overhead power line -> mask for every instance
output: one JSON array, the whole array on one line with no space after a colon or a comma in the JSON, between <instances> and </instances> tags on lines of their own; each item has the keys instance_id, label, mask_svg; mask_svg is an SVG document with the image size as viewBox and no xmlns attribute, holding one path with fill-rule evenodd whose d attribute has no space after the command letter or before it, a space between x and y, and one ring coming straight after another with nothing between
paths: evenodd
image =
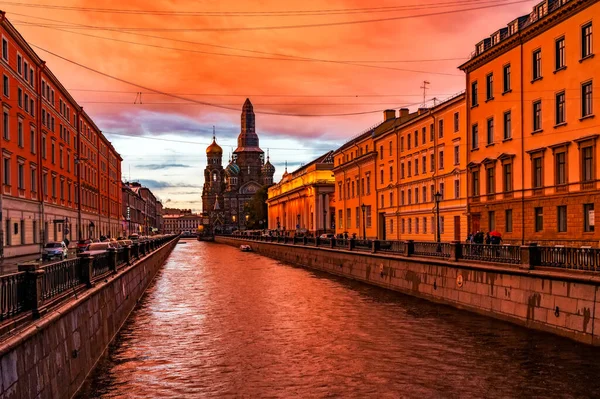
<instances>
[{"instance_id":1,"label":"overhead power line","mask_svg":"<svg viewBox=\"0 0 600 399\"><path fill-rule=\"evenodd\" d=\"M316 9L310 10L289 10L267 11L184 11L162 10L142 10L86 7L70 6L50 4L16 2L6 1L2 4L20 7L69 11L118 14L147 15L163 16L200 17L216 17L220 16L231 17L245 17L262 16L260 17L305 16L334 15L376 13L386 13L418 9L454 6L464 4L473 4L485 2L489 2L489 0L455 0L446 2L410 4L379 7Z\"/></svg>"},{"instance_id":2,"label":"overhead power line","mask_svg":"<svg viewBox=\"0 0 600 399\"><path fill-rule=\"evenodd\" d=\"M127 84L149 91L166 96L185 101L204 105L216 108L224 109L239 112L239 107L235 107L224 106L214 103L187 98L183 96L172 94L145 86L108 74L62 56L51 51L45 49L30 42L30 46L31 46L65 61L72 64L105 77ZM382 112L383 108L378 110L346 113L330 114L303 114L287 113L263 111L255 111L255 113L260 114L282 116L309 117L322 117L345 116L363 115ZM402 107L406 107L418 104L419 103L402 105Z\"/></svg>"},{"instance_id":3,"label":"overhead power line","mask_svg":"<svg viewBox=\"0 0 600 399\"><path fill-rule=\"evenodd\" d=\"M216 93L169 93L184 96L226 97L265 97L288 98L357 98L380 97L400 98L401 97L421 97L423 94L371 94L339 95L304 95L282 94L246 94ZM73 91L103 93L134 94L139 93L139 91L111 90L93 89L84 89L70 88L66 90ZM438 93L430 95L434 96L450 96L455 93ZM149 92L141 92L145 95L152 95L157 93Z\"/></svg>"},{"instance_id":4,"label":"overhead power line","mask_svg":"<svg viewBox=\"0 0 600 399\"><path fill-rule=\"evenodd\" d=\"M301 58L280 58L260 57L248 55L231 54L223 53L209 52L200 50L177 48L166 46L156 45L100 36L79 32L74 32L67 29L57 28L53 28L47 25L33 24L22 21L19 22L15 21L15 24L22 23L36 27L47 28L74 34L111 41L147 47L194 53L241 58L246 58L276 61L299 61L324 62L334 64L351 65L359 67L390 70L423 74L463 77L463 74L448 73L431 71L415 70L402 68L365 64L350 62Z\"/></svg>"},{"instance_id":5,"label":"overhead power line","mask_svg":"<svg viewBox=\"0 0 600 399\"><path fill-rule=\"evenodd\" d=\"M249 26L231 27L195 28L164 28L120 27L119 29L135 32L153 31L174 32L222 32L245 31L279 30L326 27L341 26L394 21L429 17L453 14L507 6L529 2L532 0L519 0L509 2L499 3L495 1L490 4L472 7L418 14L380 18L345 21L288 25L259 26L247 27ZM80 27L77 29L95 29L104 30L108 27Z\"/></svg>"}]
</instances>

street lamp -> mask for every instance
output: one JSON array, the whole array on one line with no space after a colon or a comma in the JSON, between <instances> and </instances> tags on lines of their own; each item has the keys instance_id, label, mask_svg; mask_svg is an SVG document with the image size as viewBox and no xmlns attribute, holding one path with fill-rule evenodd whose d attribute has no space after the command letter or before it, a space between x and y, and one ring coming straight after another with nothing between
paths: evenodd
<instances>
[{"instance_id":1,"label":"street lamp","mask_svg":"<svg viewBox=\"0 0 600 399\"><path fill-rule=\"evenodd\" d=\"M366 240L366 218L365 220L366 205L363 203L361 206L362 213L363 217L363 240Z\"/></svg>"},{"instance_id":2,"label":"street lamp","mask_svg":"<svg viewBox=\"0 0 600 399\"><path fill-rule=\"evenodd\" d=\"M442 195L441 195L439 191L434 195L435 199L435 203L436 219L436 225L437 239L438 245L441 241L441 237L440 220L440 203Z\"/></svg>"}]
</instances>

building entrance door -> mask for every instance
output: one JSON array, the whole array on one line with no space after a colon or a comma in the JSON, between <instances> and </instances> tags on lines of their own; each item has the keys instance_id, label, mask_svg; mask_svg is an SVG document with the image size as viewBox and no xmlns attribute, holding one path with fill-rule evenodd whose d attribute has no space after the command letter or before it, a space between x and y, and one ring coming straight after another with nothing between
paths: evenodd
<instances>
[{"instance_id":1,"label":"building entrance door","mask_svg":"<svg viewBox=\"0 0 600 399\"><path fill-rule=\"evenodd\" d=\"M457 241L461 241L461 237L460 220L460 216L454 216L454 240Z\"/></svg>"},{"instance_id":2,"label":"building entrance door","mask_svg":"<svg viewBox=\"0 0 600 399\"><path fill-rule=\"evenodd\" d=\"M379 232L379 239L382 240L386 240L386 228L385 217L385 213L380 213L379 216L379 222L378 226Z\"/></svg>"}]
</instances>

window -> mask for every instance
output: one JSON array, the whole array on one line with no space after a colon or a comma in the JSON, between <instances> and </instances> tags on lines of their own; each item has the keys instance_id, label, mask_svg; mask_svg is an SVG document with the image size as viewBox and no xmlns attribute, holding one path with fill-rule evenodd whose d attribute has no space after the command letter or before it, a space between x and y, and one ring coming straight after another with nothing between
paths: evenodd
<instances>
[{"instance_id":1,"label":"window","mask_svg":"<svg viewBox=\"0 0 600 399\"><path fill-rule=\"evenodd\" d=\"M10 139L9 128L9 114L7 110L5 109L3 112L3 137L5 140L9 140Z\"/></svg>"},{"instance_id":2,"label":"window","mask_svg":"<svg viewBox=\"0 0 600 399\"><path fill-rule=\"evenodd\" d=\"M408 189L407 194L407 200L409 205L412 204L412 190L410 189Z\"/></svg>"},{"instance_id":3,"label":"window","mask_svg":"<svg viewBox=\"0 0 600 399\"><path fill-rule=\"evenodd\" d=\"M404 234L405 232L405 219L402 219L401 222L401 233Z\"/></svg>"},{"instance_id":4,"label":"window","mask_svg":"<svg viewBox=\"0 0 600 399\"><path fill-rule=\"evenodd\" d=\"M478 146L478 124L473 124L472 127L472 149L476 149L480 148Z\"/></svg>"},{"instance_id":5,"label":"window","mask_svg":"<svg viewBox=\"0 0 600 399\"><path fill-rule=\"evenodd\" d=\"M419 175L419 160L417 157L414 162L415 168L414 176L415 174L415 176Z\"/></svg>"},{"instance_id":6,"label":"window","mask_svg":"<svg viewBox=\"0 0 600 399\"><path fill-rule=\"evenodd\" d=\"M564 206L558 206L557 209L557 231L560 232L567 232L567 207L563 205Z\"/></svg>"},{"instance_id":7,"label":"window","mask_svg":"<svg viewBox=\"0 0 600 399\"><path fill-rule=\"evenodd\" d=\"M541 157L537 157L532 159L533 163L532 167L533 175L533 188L539 188L543 187L543 158Z\"/></svg>"},{"instance_id":8,"label":"window","mask_svg":"<svg viewBox=\"0 0 600 399\"><path fill-rule=\"evenodd\" d=\"M23 120L19 118L18 123L18 146L22 148L24 147L24 139L23 124Z\"/></svg>"},{"instance_id":9,"label":"window","mask_svg":"<svg viewBox=\"0 0 600 399\"><path fill-rule=\"evenodd\" d=\"M339 209L341 210L338 210L338 218L340 226L338 227L343 228L343 210ZM76 201L74 202L78 203L77 190L76 193Z\"/></svg>"},{"instance_id":10,"label":"window","mask_svg":"<svg viewBox=\"0 0 600 399\"><path fill-rule=\"evenodd\" d=\"M26 112L29 112L29 98L28 94L25 94L24 97L24 108Z\"/></svg>"},{"instance_id":11,"label":"window","mask_svg":"<svg viewBox=\"0 0 600 399\"><path fill-rule=\"evenodd\" d=\"M505 212L505 231L508 232L512 232L513 230L512 211L512 209L506 209Z\"/></svg>"},{"instance_id":12,"label":"window","mask_svg":"<svg viewBox=\"0 0 600 399\"><path fill-rule=\"evenodd\" d=\"M506 93L510 91L511 91L511 66L512 65L508 64L503 67L503 92Z\"/></svg>"},{"instance_id":13,"label":"window","mask_svg":"<svg viewBox=\"0 0 600 399\"><path fill-rule=\"evenodd\" d=\"M454 165L459 165L460 163L460 150L458 145L454 147Z\"/></svg>"},{"instance_id":14,"label":"window","mask_svg":"<svg viewBox=\"0 0 600 399\"><path fill-rule=\"evenodd\" d=\"M33 155L34 154L36 153L35 140L36 136L35 135L35 131L36 130L32 129L30 131L30 151Z\"/></svg>"},{"instance_id":15,"label":"window","mask_svg":"<svg viewBox=\"0 0 600 399\"><path fill-rule=\"evenodd\" d=\"M415 149L419 144L418 139L418 135L419 134L415 133L414 138L414 145Z\"/></svg>"},{"instance_id":16,"label":"window","mask_svg":"<svg viewBox=\"0 0 600 399\"><path fill-rule=\"evenodd\" d=\"M423 155L422 158L422 173L425 174L426 172L426 155Z\"/></svg>"},{"instance_id":17,"label":"window","mask_svg":"<svg viewBox=\"0 0 600 399\"><path fill-rule=\"evenodd\" d=\"M400 174L400 176L402 180L405 176L405 166L403 162L401 165Z\"/></svg>"},{"instance_id":18,"label":"window","mask_svg":"<svg viewBox=\"0 0 600 399\"><path fill-rule=\"evenodd\" d=\"M593 54L592 49L592 23L590 22L582 27L582 49L581 53L582 59L590 56Z\"/></svg>"},{"instance_id":19,"label":"window","mask_svg":"<svg viewBox=\"0 0 600 399\"><path fill-rule=\"evenodd\" d=\"M488 231L494 231L496 228L496 224L495 211L488 211Z\"/></svg>"},{"instance_id":20,"label":"window","mask_svg":"<svg viewBox=\"0 0 600 399\"><path fill-rule=\"evenodd\" d=\"M439 120L438 125L438 136L439 138L443 138L444 132L444 120Z\"/></svg>"},{"instance_id":21,"label":"window","mask_svg":"<svg viewBox=\"0 0 600 399\"><path fill-rule=\"evenodd\" d=\"M567 180L566 179L566 152L556 152L555 155L555 185L561 185L566 184Z\"/></svg>"},{"instance_id":22,"label":"window","mask_svg":"<svg viewBox=\"0 0 600 399\"><path fill-rule=\"evenodd\" d=\"M427 190L426 186L423 186L422 189L422 199L424 203L427 202Z\"/></svg>"},{"instance_id":23,"label":"window","mask_svg":"<svg viewBox=\"0 0 600 399\"><path fill-rule=\"evenodd\" d=\"M511 111L508 111L504 113L504 140L510 139L512 136L512 122L511 124L512 118Z\"/></svg>"},{"instance_id":24,"label":"window","mask_svg":"<svg viewBox=\"0 0 600 399\"><path fill-rule=\"evenodd\" d=\"M487 120L487 144L493 144L494 142L494 120L495 119L491 118Z\"/></svg>"},{"instance_id":25,"label":"window","mask_svg":"<svg viewBox=\"0 0 600 399\"><path fill-rule=\"evenodd\" d=\"M389 155L392 156L393 152L392 142L390 140L389 145Z\"/></svg>"},{"instance_id":26,"label":"window","mask_svg":"<svg viewBox=\"0 0 600 399\"><path fill-rule=\"evenodd\" d=\"M348 208L346 210L346 224L347 228L350 228L351 226L351 210L352 209Z\"/></svg>"},{"instance_id":27,"label":"window","mask_svg":"<svg viewBox=\"0 0 600 399\"><path fill-rule=\"evenodd\" d=\"M355 184L354 180L351 184L351 196L352 198L355 197Z\"/></svg>"},{"instance_id":28,"label":"window","mask_svg":"<svg viewBox=\"0 0 600 399\"><path fill-rule=\"evenodd\" d=\"M367 188L367 194L370 194L370 175L367 175L366 180L367 178L366 182L367 180L367 185L366 190Z\"/></svg>"},{"instance_id":29,"label":"window","mask_svg":"<svg viewBox=\"0 0 600 399\"><path fill-rule=\"evenodd\" d=\"M360 209L361 208L357 207L355 209L355 227L358 228L360 227Z\"/></svg>"},{"instance_id":30,"label":"window","mask_svg":"<svg viewBox=\"0 0 600 399\"><path fill-rule=\"evenodd\" d=\"M404 205L405 203L405 194L403 190L402 190L400 194L400 205Z\"/></svg>"},{"instance_id":31,"label":"window","mask_svg":"<svg viewBox=\"0 0 600 399\"><path fill-rule=\"evenodd\" d=\"M444 151L439 151L439 169L443 169L444 167Z\"/></svg>"},{"instance_id":32,"label":"window","mask_svg":"<svg viewBox=\"0 0 600 399\"><path fill-rule=\"evenodd\" d=\"M404 137L401 137L400 140L400 151L403 152L404 150Z\"/></svg>"},{"instance_id":33,"label":"window","mask_svg":"<svg viewBox=\"0 0 600 399\"><path fill-rule=\"evenodd\" d=\"M7 61L8 61L8 41L4 38L2 38L2 58Z\"/></svg>"},{"instance_id":34,"label":"window","mask_svg":"<svg viewBox=\"0 0 600 399\"><path fill-rule=\"evenodd\" d=\"M383 155L384 157L383 152L383 146L380 146L380 160L383 160Z\"/></svg>"},{"instance_id":35,"label":"window","mask_svg":"<svg viewBox=\"0 0 600 399\"><path fill-rule=\"evenodd\" d=\"M18 189L23 190L25 189L24 167L25 166L21 163L18 163Z\"/></svg>"},{"instance_id":36,"label":"window","mask_svg":"<svg viewBox=\"0 0 600 399\"><path fill-rule=\"evenodd\" d=\"M28 76L28 72L29 66L27 62L25 60L23 64L24 68L24 79L27 83L28 79L29 81Z\"/></svg>"},{"instance_id":37,"label":"window","mask_svg":"<svg viewBox=\"0 0 600 399\"><path fill-rule=\"evenodd\" d=\"M372 206L368 205L366 207L366 227L369 228L370 228L372 223L371 214L371 207Z\"/></svg>"},{"instance_id":38,"label":"window","mask_svg":"<svg viewBox=\"0 0 600 399\"><path fill-rule=\"evenodd\" d=\"M435 197L435 187L432 183L430 186L430 197L431 201L434 201Z\"/></svg>"},{"instance_id":39,"label":"window","mask_svg":"<svg viewBox=\"0 0 600 399\"><path fill-rule=\"evenodd\" d=\"M581 148L582 166L582 181L591 181L594 179L593 162L593 147L589 146Z\"/></svg>"},{"instance_id":40,"label":"window","mask_svg":"<svg viewBox=\"0 0 600 399\"><path fill-rule=\"evenodd\" d=\"M593 232L595 228L595 222L594 205L595 204L591 203L589 204L585 204L583 205L584 217L584 231L587 232Z\"/></svg>"},{"instance_id":41,"label":"window","mask_svg":"<svg viewBox=\"0 0 600 399\"><path fill-rule=\"evenodd\" d=\"M430 124L430 141L432 142L434 141L435 131L435 126L432 122L432 124ZM425 135L425 128L423 128L423 135Z\"/></svg>"},{"instance_id":42,"label":"window","mask_svg":"<svg viewBox=\"0 0 600 399\"><path fill-rule=\"evenodd\" d=\"M392 182L394 178L393 170L393 166L390 166L389 168L390 182Z\"/></svg>"},{"instance_id":43,"label":"window","mask_svg":"<svg viewBox=\"0 0 600 399\"><path fill-rule=\"evenodd\" d=\"M30 177L31 186L31 190L32 192L36 192L37 190L37 170L33 167L31 167L30 171L31 179Z\"/></svg>"},{"instance_id":44,"label":"window","mask_svg":"<svg viewBox=\"0 0 600 399\"><path fill-rule=\"evenodd\" d=\"M532 70L533 74L532 78L534 81L539 79L542 77L541 60L541 49L540 49L533 51L533 63Z\"/></svg>"},{"instance_id":45,"label":"window","mask_svg":"<svg viewBox=\"0 0 600 399\"><path fill-rule=\"evenodd\" d=\"M407 137L407 147L409 151L411 148L412 143L411 142L411 134L408 134Z\"/></svg>"},{"instance_id":46,"label":"window","mask_svg":"<svg viewBox=\"0 0 600 399\"><path fill-rule=\"evenodd\" d=\"M564 68L565 66L565 39L566 38L562 37L555 41L555 70L557 71Z\"/></svg>"},{"instance_id":47,"label":"window","mask_svg":"<svg viewBox=\"0 0 600 399\"><path fill-rule=\"evenodd\" d=\"M11 176L10 169L10 158L3 158L3 181L4 185L10 185L11 183L10 174Z\"/></svg>"},{"instance_id":48,"label":"window","mask_svg":"<svg viewBox=\"0 0 600 399\"><path fill-rule=\"evenodd\" d=\"M542 105L541 100L540 100L533 102L533 130L534 132L539 131L542 129L542 114L541 116L542 109Z\"/></svg>"},{"instance_id":49,"label":"window","mask_svg":"<svg viewBox=\"0 0 600 399\"><path fill-rule=\"evenodd\" d=\"M458 112L454 113L454 131L455 133L459 132L460 126L460 117Z\"/></svg>"},{"instance_id":50,"label":"window","mask_svg":"<svg viewBox=\"0 0 600 399\"><path fill-rule=\"evenodd\" d=\"M441 196L440 197L441 200L444 200L445 198L445 185L442 181L439 185L439 192Z\"/></svg>"},{"instance_id":51,"label":"window","mask_svg":"<svg viewBox=\"0 0 600 399\"><path fill-rule=\"evenodd\" d=\"M407 166L407 176L410 177L412 176L412 162L410 161L408 161Z\"/></svg>"},{"instance_id":52,"label":"window","mask_svg":"<svg viewBox=\"0 0 600 399\"><path fill-rule=\"evenodd\" d=\"M543 229L543 208L541 207L535 207L534 210L535 220L534 218L535 230L537 232L541 232Z\"/></svg>"},{"instance_id":53,"label":"window","mask_svg":"<svg viewBox=\"0 0 600 399\"><path fill-rule=\"evenodd\" d=\"M509 192L513 190L513 186L512 181L513 178L512 173L512 163L507 163L503 165L503 174L504 192Z\"/></svg>"},{"instance_id":54,"label":"window","mask_svg":"<svg viewBox=\"0 0 600 399\"><path fill-rule=\"evenodd\" d=\"M390 219L390 232L393 233L394 231L394 220L392 219Z\"/></svg>"},{"instance_id":55,"label":"window","mask_svg":"<svg viewBox=\"0 0 600 399\"><path fill-rule=\"evenodd\" d=\"M18 101L18 105L21 109L23 106L23 92L21 88L19 86L18 91L18 95L17 99ZM43 119L42 122L43 124Z\"/></svg>"},{"instance_id":56,"label":"window","mask_svg":"<svg viewBox=\"0 0 600 399\"><path fill-rule=\"evenodd\" d=\"M479 178L479 171L472 171L471 178L472 176L472 195L475 196L479 196L480 194L480 186L479 188L480 183Z\"/></svg>"},{"instance_id":57,"label":"window","mask_svg":"<svg viewBox=\"0 0 600 399\"><path fill-rule=\"evenodd\" d=\"M384 171L382 170L380 170L380 184L384 184Z\"/></svg>"},{"instance_id":58,"label":"window","mask_svg":"<svg viewBox=\"0 0 600 399\"><path fill-rule=\"evenodd\" d=\"M381 208L385 208L384 200L384 196L382 193L380 197L381 201L380 203L381 207Z\"/></svg>"},{"instance_id":59,"label":"window","mask_svg":"<svg viewBox=\"0 0 600 399\"><path fill-rule=\"evenodd\" d=\"M486 98L488 101L493 99L493 74L490 74L486 76Z\"/></svg>"},{"instance_id":60,"label":"window","mask_svg":"<svg viewBox=\"0 0 600 399\"><path fill-rule=\"evenodd\" d=\"M46 159L47 154L46 153L46 138L43 134L42 136L41 142L42 150L42 158L45 159Z\"/></svg>"},{"instance_id":61,"label":"window","mask_svg":"<svg viewBox=\"0 0 600 399\"><path fill-rule=\"evenodd\" d=\"M419 234L419 218L415 218L415 234Z\"/></svg>"},{"instance_id":62,"label":"window","mask_svg":"<svg viewBox=\"0 0 600 399\"><path fill-rule=\"evenodd\" d=\"M556 110L555 121L556 125L562 124L566 122L566 117L565 113L566 109L565 104L565 93L564 91L559 93L555 95L556 103Z\"/></svg>"},{"instance_id":63,"label":"window","mask_svg":"<svg viewBox=\"0 0 600 399\"><path fill-rule=\"evenodd\" d=\"M495 166L494 168L493 166L486 169L486 193L489 194L494 194L495 192Z\"/></svg>"},{"instance_id":64,"label":"window","mask_svg":"<svg viewBox=\"0 0 600 399\"><path fill-rule=\"evenodd\" d=\"M435 156L432 152L430 155L430 170L432 173L435 169Z\"/></svg>"},{"instance_id":65,"label":"window","mask_svg":"<svg viewBox=\"0 0 600 399\"><path fill-rule=\"evenodd\" d=\"M43 179L42 183L43 187L42 186L43 191L43 195L46 196L47 196L48 192L48 188L47 173L43 173Z\"/></svg>"},{"instance_id":66,"label":"window","mask_svg":"<svg viewBox=\"0 0 600 399\"><path fill-rule=\"evenodd\" d=\"M454 183L454 197L455 199L459 199L460 197L460 180L455 180Z\"/></svg>"},{"instance_id":67,"label":"window","mask_svg":"<svg viewBox=\"0 0 600 399\"><path fill-rule=\"evenodd\" d=\"M412 218L408 218L408 233L411 234L412 232Z\"/></svg>"},{"instance_id":68,"label":"window","mask_svg":"<svg viewBox=\"0 0 600 399\"><path fill-rule=\"evenodd\" d=\"M55 161L55 144L53 141L51 144L51 161L54 165ZM216 173L215 175L212 177L216 177Z\"/></svg>"},{"instance_id":69,"label":"window","mask_svg":"<svg viewBox=\"0 0 600 399\"><path fill-rule=\"evenodd\" d=\"M415 204L419 204L419 191L416 187L414 191L415 200Z\"/></svg>"},{"instance_id":70,"label":"window","mask_svg":"<svg viewBox=\"0 0 600 399\"><path fill-rule=\"evenodd\" d=\"M22 75L22 56L19 54L17 54L17 70L19 75Z\"/></svg>"},{"instance_id":71,"label":"window","mask_svg":"<svg viewBox=\"0 0 600 399\"><path fill-rule=\"evenodd\" d=\"M477 81L471 83L471 106L474 107L478 105L478 85Z\"/></svg>"},{"instance_id":72,"label":"window","mask_svg":"<svg viewBox=\"0 0 600 399\"><path fill-rule=\"evenodd\" d=\"M440 234L444 234L445 232L445 218L446 217L442 216L440 218Z\"/></svg>"},{"instance_id":73,"label":"window","mask_svg":"<svg viewBox=\"0 0 600 399\"><path fill-rule=\"evenodd\" d=\"M389 206L392 207L394 206L394 195L393 191L389 193L390 201Z\"/></svg>"},{"instance_id":74,"label":"window","mask_svg":"<svg viewBox=\"0 0 600 399\"><path fill-rule=\"evenodd\" d=\"M4 75L3 76L3 92L4 96L9 97L10 90L9 89L9 80L8 76Z\"/></svg>"},{"instance_id":75,"label":"window","mask_svg":"<svg viewBox=\"0 0 600 399\"><path fill-rule=\"evenodd\" d=\"M589 116L593 114L592 91L592 82L589 82L582 84L581 89L582 102L581 111L581 117L585 117Z\"/></svg>"}]
</instances>

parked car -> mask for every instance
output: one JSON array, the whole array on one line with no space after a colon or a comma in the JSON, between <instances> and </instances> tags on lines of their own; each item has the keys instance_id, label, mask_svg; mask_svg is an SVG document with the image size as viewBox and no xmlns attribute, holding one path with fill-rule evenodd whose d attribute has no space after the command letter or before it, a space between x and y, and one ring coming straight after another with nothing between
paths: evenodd
<instances>
[{"instance_id":1,"label":"parked car","mask_svg":"<svg viewBox=\"0 0 600 399\"><path fill-rule=\"evenodd\" d=\"M120 239L122 240L118 240L118 242L121 246L125 247L126 246L130 246L134 243L133 242L132 240L124 239Z\"/></svg>"},{"instance_id":2,"label":"parked car","mask_svg":"<svg viewBox=\"0 0 600 399\"><path fill-rule=\"evenodd\" d=\"M139 242L139 235L137 234L130 234L128 238L134 242L135 244L135 242Z\"/></svg>"},{"instance_id":3,"label":"parked car","mask_svg":"<svg viewBox=\"0 0 600 399\"><path fill-rule=\"evenodd\" d=\"M63 259L67 259L68 255L68 249L64 242L48 242L44 247L42 253L42 260L50 260L56 258Z\"/></svg>"},{"instance_id":4,"label":"parked car","mask_svg":"<svg viewBox=\"0 0 600 399\"><path fill-rule=\"evenodd\" d=\"M89 246L93 241L89 239L85 240L82 240L78 241L77 246L77 252L82 252L87 251Z\"/></svg>"},{"instance_id":5,"label":"parked car","mask_svg":"<svg viewBox=\"0 0 600 399\"><path fill-rule=\"evenodd\" d=\"M106 242L94 243L90 244L89 248L88 248L87 252L100 251L106 251L110 248L117 248L115 244L107 241Z\"/></svg>"}]
</instances>

